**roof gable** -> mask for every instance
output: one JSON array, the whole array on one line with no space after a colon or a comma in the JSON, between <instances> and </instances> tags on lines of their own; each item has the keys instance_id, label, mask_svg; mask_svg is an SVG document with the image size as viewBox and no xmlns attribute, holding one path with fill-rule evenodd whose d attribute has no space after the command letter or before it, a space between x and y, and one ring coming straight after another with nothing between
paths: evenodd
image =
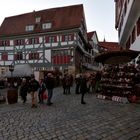
<instances>
[{"instance_id":1,"label":"roof gable","mask_svg":"<svg viewBox=\"0 0 140 140\"><path fill-rule=\"evenodd\" d=\"M34 31L30 32L31 33L35 33L40 32L42 33L48 31L55 31L60 30L73 28L80 27L82 19L84 18L84 13L83 6L81 3L80 5L76 5L64 7L55 8L38 11L32 11L34 12L19 15L5 18L0 28L0 36L20 35L23 34L29 34L29 32L26 32L25 29L27 25L34 25ZM52 24L52 28L50 29L42 30L42 23L48 23L46 22L51 22ZM36 23L36 17L41 17L41 20L39 24Z\"/></svg>"},{"instance_id":2,"label":"roof gable","mask_svg":"<svg viewBox=\"0 0 140 140\"><path fill-rule=\"evenodd\" d=\"M103 41L105 42L99 42L98 45L103 48L108 50L109 51L116 51L120 50L120 48L117 42L107 42Z\"/></svg>"}]
</instances>

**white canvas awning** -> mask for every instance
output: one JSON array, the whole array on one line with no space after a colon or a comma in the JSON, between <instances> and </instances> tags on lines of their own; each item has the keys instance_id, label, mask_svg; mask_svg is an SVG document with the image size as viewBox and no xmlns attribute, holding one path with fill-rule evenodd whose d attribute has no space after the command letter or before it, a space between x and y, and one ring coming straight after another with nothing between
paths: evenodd
<instances>
[{"instance_id":1,"label":"white canvas awning","mask_svg":"<svg viewBox=\"0 0 140 140\"><path fill-rule=\"evenodd\" d=\"M23 64L21 65L15 65L14 70L12 74L13 77L22 77L31 76L32 73L33 75L32 67L28 64ZM9 71L3 76L6 77L11 77L11 72Z\"/></svg>"}]
</instances>

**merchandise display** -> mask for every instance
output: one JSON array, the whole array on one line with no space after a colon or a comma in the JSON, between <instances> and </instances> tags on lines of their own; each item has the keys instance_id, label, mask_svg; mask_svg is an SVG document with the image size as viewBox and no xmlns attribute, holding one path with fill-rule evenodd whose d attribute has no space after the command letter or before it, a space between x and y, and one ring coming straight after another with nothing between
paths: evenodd
<instances>
[{"instance_id":1,"label":"merchandise display","mask_svg":"<svg viewBox=\"0 0 140 140\"><path fill-rule=\"evenodd\" d=\"M135 69L135 65L131 64L127 65L129 64L123 65L119 64L117 65L105 65L103 71L101 80L102 94L112 98L114 96L124 97L128 97L132 95L135 95L134 87L138 82L139 79L137 77L138 72L136 68Z\"/></svg>"}]
</instances>

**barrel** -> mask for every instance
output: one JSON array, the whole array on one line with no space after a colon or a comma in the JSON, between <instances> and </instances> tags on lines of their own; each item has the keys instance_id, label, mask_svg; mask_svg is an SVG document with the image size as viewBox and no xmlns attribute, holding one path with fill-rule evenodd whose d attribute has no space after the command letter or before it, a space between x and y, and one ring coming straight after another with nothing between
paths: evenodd
<instances>
[{"instance_id":1,"label":"barrel","mask_svg":"<svg viewBox=\"0 0 140 140\"><path fill-rule=\"evenodd\" d=\"M7 100L9 104L12 104L17 103L18 99L18 90L13 88L11 88L7 90Z\"/></svg>"}]
</instances>

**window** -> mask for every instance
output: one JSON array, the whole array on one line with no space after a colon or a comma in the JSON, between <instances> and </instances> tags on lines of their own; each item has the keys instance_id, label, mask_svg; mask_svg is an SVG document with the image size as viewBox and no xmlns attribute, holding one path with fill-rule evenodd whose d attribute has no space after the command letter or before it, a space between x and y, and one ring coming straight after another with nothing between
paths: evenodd
<instances>
[{"instance_id":1,"label":"window","mask_svg":"<svg viewBox=\"0 0 140 140\"><path fill-rule=\"evenodd\" d=\"M53 43L57 42L57 36L46 36L45 38L45 42L48 43Z\"/></svg>"},{"instance_id":2,"label":"window","mask_svg":"<svg viewBox=\"0 0 140 140\"><path fill-rule=\"evenodd\" d=\"M43 23L42 25L42 29L50 29L52 27L52 23Z\"/></svg>"},{"instance_id":3,"label":"window","mask_svg":"<svg viewBox=\"0 0 140 140\"><path fill-rule=\"evenodd\" d=\"M19 39L21 40L14 40L14 45L24 45L25 44L25 40L23 39Z\"/></svg>"},{"instance_id":4,"label":"window","mask_svg":"<svg viewBox=\"0 0 140 140\"><path fill-rule=\"evenodd\" d=\"M36 23L40 23L41 19L41 17L36 17Z\"/></svg>"},{"instance_id":5,"label":"window","mask_svg":"<svg viewBox=\"0 0 140 140\"><path fill-rule=\"evenodd\" d=\"M71 41L75 40L74 39L74 35L72 34L68 34L70 35L62 35L62 42Z\"/></svg>"},{"instance_id":6,"label":"window","mask_svg":"<svg viewBox=\"0 0 140 140\"><path fill-rule=\"evenodd\" d=\"M30 25L26 26L26 29L24 30L29 31L33 31L34 29L34 25Z\"/></svg>"},{"instance_id":7,"label":"window","mask_svg":"<svg viewBox=\"0 0 140 140\"><path fill-rule=\"evenodd\" d=\"M29 44L39 44L39 37L35 38L30 38L29 40Z\"/></svg>"},{"instance_id":8,"label":"window","mask_svg":"<svg viewBox=\"0 0 140 140\"><path fill-rule=\"evenodd\" d=\"M22 52L18 52L18 53L14 55L14 60L22 60L23 59Z\"/></svg>"},{"instance_id":9,"label":"window","mask_svg":"<svg viewBox=\"0 0 140 140\"><path fill-rule=\"evenodd\" d=\"M0 46L10 46L10 40L0 40Z\"/></svg>"},{"instance_id":10,"label":"window","mask_svg":"<svg viewBox=\"0 0 140 140\"><path fill-rule=\"evenodd\" d=\"M30 53L29 56L29 60L38 59L39 59L39 53L37 52L35 53Z\"/></svg>"}]
</instances>

